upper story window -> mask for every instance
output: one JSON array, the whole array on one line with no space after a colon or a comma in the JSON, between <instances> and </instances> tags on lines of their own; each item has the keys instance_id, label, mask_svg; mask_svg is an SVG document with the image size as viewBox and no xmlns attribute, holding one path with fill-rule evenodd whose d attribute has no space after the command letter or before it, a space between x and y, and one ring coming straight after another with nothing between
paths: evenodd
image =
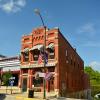
<instances>
[{"instance_id":1,"label":"upper story window","mask_svg":"<svg viewBox=\"0 0 100 100\"><path fill-rule=\"evenodd\" d=\"M68 52L66 48L66 56L68 56Z\"/></svg>"},{"instance_id":2,"label":"upper story window","mask_svg":"<svg viewBox=\"0 0 100 100\"><path fill-rule=\"evenodd\" d=\"M39 56L40 51L37 49L36 48L33 52L33 57L34 61L37 61Z\"/></svg>"},{"instance_id":3,"label":"upper story window","mask_svg":"<svg viewBox=\"0 0 100 100\"><path fill-rule=\"evenodd\" d=\"M30 49L32 53L34 61L37 61L40 53L40 49L41 51L43 49L43 45L42 44L38 44L34 46Z\"/></svg>"},{"instance_id":4,"label":"upper story window","mask_svg":"<svg viewBox=\"0 0 100 100\"><path fill-rule=\"evenodd\" d=\"M75 60L74 62L74 68L75 66Z\"/></svg>"},{"instance_id":5,"label":"upper story window","mask_svg":"<svg viewBox=\"0 0 100 100\"><path fill-rule=\"evenodd\" d=\"M73 62L72 57L71 58L70 63L72 66Z\"/></svg>"},{"instance_id":6,"label":"upper story window","mask_svg":"<svg viewBox=\"0 0 100 100\"><path fill-rule=\"evenodd\" d=\"M49 59L54 59L55 58L55 54L54 43L50 43L47 47L47 49L49 53Z\"/></svg>"},{"instance_id":7,"label":"upper story window","mask_svg":"<svg viewBox=\"0 0 100 100\"><path fill-rule=\"evenodd\" d=\"M54 59L55 56L54 49L50 49L49 52L49 59Z\"/></svg>"},{"instance_id":8,"label":"upper story window","mask_svg":"<svg viewBox=\"0 0 100 100\"><path fill-rule=\"evenodd\" d=\"M23 60L24 62L28 62L29 60L29 48L24 48L26 49L22 50L23 56Z\"/></svg>"},{"instance_id":9,"label":"upper story window","mask_svg":"<svg viewBox=\"0 0 100 100\"><path fill-rule=\"evenodd\" d=\"M29 60L29 52L25 52L23 53L24 57L24 62L28 62Z\"/></svg>"},{"instance_id":10,"label":"upper story window","mask_svg":"<svg viewBox=\"0 0 100 100\"><path fill-rule=\"evenodd\" d=\"M79 67L79 62L78 64L78 69Z\"/></svg>"}]
</instances>

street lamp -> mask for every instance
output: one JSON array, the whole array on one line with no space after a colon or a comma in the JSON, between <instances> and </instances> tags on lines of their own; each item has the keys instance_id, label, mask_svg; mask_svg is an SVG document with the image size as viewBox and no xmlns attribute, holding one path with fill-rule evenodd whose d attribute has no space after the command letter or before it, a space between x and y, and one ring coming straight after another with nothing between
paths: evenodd
<instances>
[{"instance_id":1,"label":"street lamp","mask_svg":"<svg viewBox=\"0 0 100 100\"><path fill-rule=\"evenodd\" d=\"M44 60L43 58L44 62L44 74L45 72L45 65L46 67L45 59L46 61L45 57L46 45L46 27L44 23L43 19L39 10L37 9L34 10L34 11L40 18L42 22L42 24L45 30L44 35L44 45L43 49L44 57L43 55ZM46 82L44 77L43 80L43 86L44 88L43 99L46 99Z\"/></svg>"}]
</instances>

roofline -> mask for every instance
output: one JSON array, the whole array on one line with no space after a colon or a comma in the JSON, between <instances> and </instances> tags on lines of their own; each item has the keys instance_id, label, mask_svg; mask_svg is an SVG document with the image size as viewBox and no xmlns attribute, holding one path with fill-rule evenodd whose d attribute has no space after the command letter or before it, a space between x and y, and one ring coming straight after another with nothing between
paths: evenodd
<instances>
[{"instance_id":1,"label":"roofline","mask_svg":"<svg viewBox=\"0 0 100 100\"><path fill-rule=\"evenodd\" d=\"M12 59L19 59L19 57L17 56L12 56L14 57L10 57L2 58L0 61L2 61Z\"/></svg>"},{"instance_id":2,"label":"roofline","mask_svg":"<svg viewBox=\"0 0 100 100\"><path fill-rule=\"evenodd\" d=\"M76 51L76 53L80 59L84 62L82 58L81 58L77 52L68 41L64 36L58 28L59 33L63 38L70 46L73 50L75 53Z\"/></svg>"}]
</instances>

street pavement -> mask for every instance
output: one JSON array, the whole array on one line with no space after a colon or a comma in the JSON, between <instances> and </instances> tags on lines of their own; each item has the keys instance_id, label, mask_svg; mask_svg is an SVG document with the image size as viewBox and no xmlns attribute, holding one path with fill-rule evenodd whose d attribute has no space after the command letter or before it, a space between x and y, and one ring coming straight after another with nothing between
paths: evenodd
<instances>
[{"instance_id":1,"label":"street pavement","mask_svg":"<svg viewBox=\"0 0 100 100\"><path fill-rule=\"evenodd\" d=\"M24 97L17 96L17 97L16 96L12 96L12 95L3 95L2 96L0 95L0 100L44 100L44 99L41 98L26 98L26 97L24 98ZM45 100L83 100L83 99L72 99L72 98L50 98ZM84 100L86 100L84 99Z\"/></svg>"},{"instance_id":2,"label":"street pavement","mask_svg":"<svg viewBox=\"0 0 100 100\"><path fill-rule=\"evenodd\" d=\"M35 98L28 98L26 97L26 94L23 94L23 95L14 95L13 93L12 95L8 94L6 95L6 94L0 94L0 100L44 100L43 98L36 98L36 97ZM47 98L46 100L83 100L83 99L74 99L74 98L73 99L72 98L64 98L65 97L53 98L52 96L51 98ZM24 95L25 95L25 98ZM85 99L84 100L85 100Z\"/></svg>"},{"instance_id":3,"label":"street pavement","mask_svg":"<svg viewBox=\"0 0 100 100\"><path fill-rule=\"evenodd\" d=\"M22 93L20 92L18 87L12 87L14 88L9 87L5 88L7 87L0 87L0 100L44 100L43 97L43 93L41 92L35 92L34 94L34 98L28 98L28 93L26 92ZM48 93L46 95L47 99L45 100L86 100L84 99L80 99L68 98L60 97L58 98L56 97L54 92L50 93L52 94ZM11 90L12 88L12 92Z\"/></svg>"}]
</instances>

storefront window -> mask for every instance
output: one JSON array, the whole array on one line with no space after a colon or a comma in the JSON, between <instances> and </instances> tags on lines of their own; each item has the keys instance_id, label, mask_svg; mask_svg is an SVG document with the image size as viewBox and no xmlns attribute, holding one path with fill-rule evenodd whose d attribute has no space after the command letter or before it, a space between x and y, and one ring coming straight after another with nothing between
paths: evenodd
<instances>
[{"instance_id":1,"label":"storefront window","mask_svg":"<svg viewBox=\"0 0 100 100\"><path fill-rule=\"evenodd\" d=\"M39 77L38 79L33 78L33 83L34 87L38 87L42 86L43 82L43 78Z\"/></svg>"}]
</instances>

